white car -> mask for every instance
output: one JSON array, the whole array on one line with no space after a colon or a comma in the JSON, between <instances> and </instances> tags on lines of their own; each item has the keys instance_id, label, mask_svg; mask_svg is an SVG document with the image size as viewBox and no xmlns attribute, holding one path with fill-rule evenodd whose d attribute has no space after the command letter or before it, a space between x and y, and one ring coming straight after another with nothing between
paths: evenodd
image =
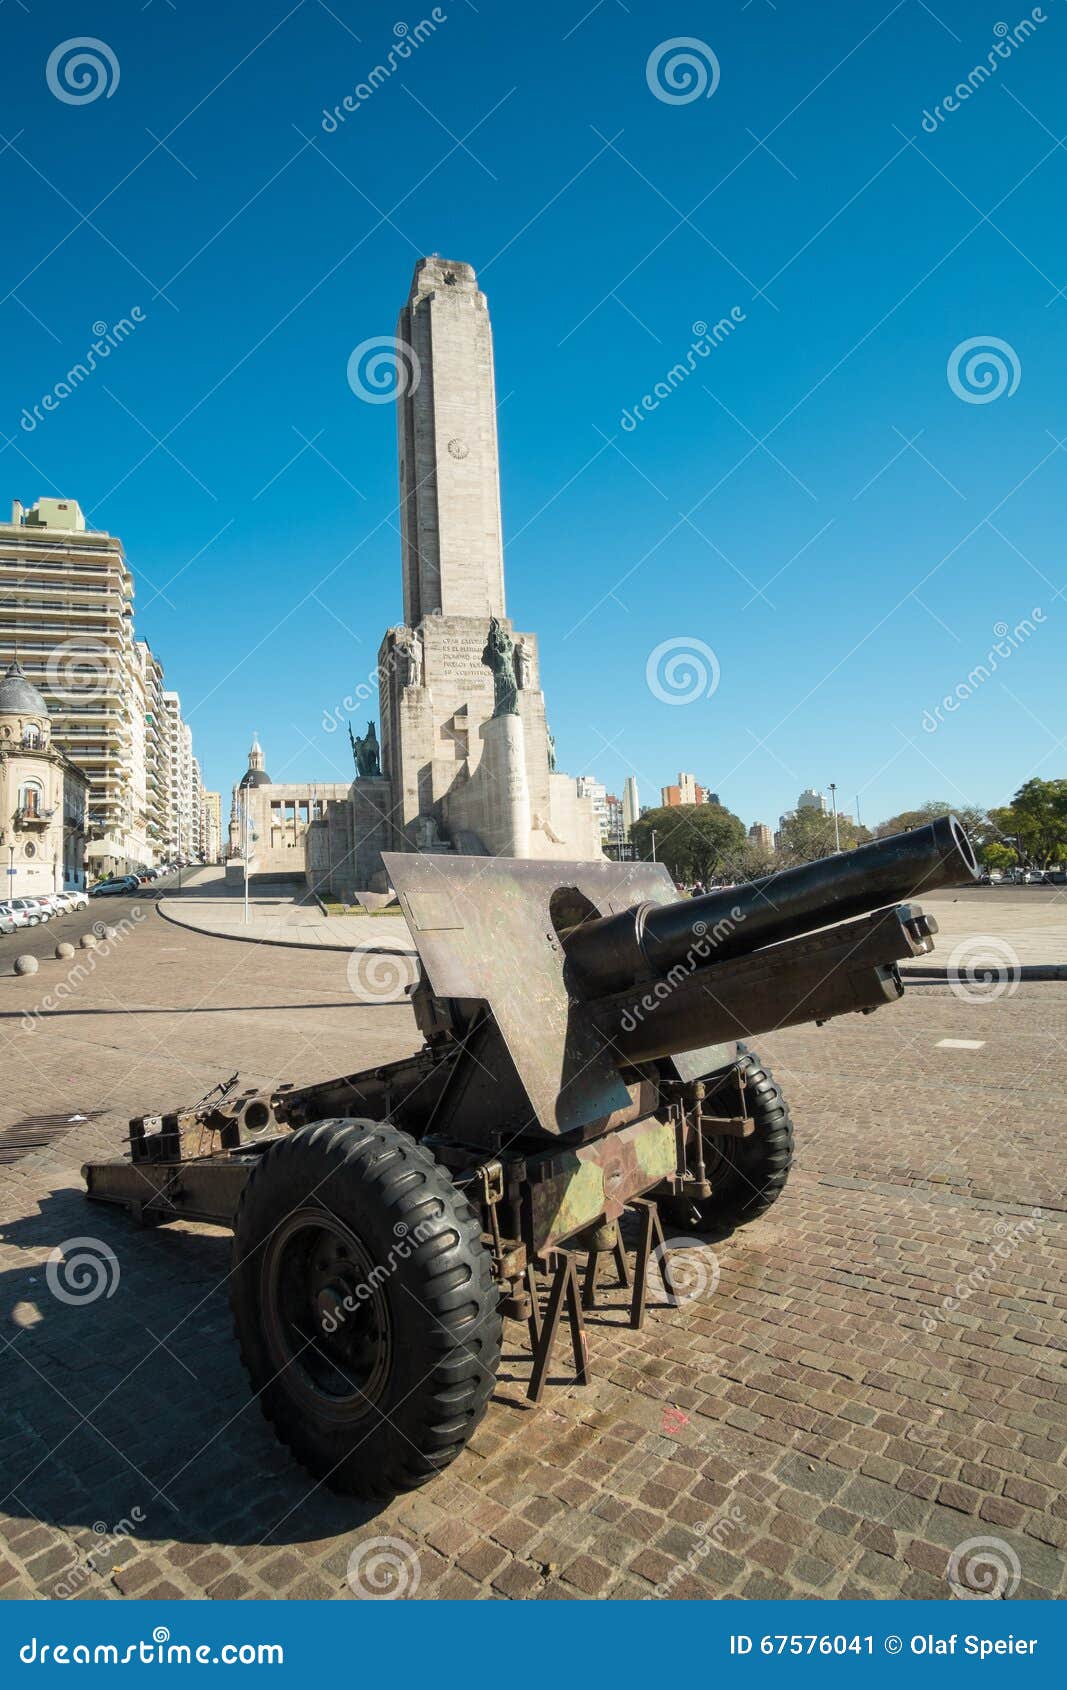
<instances>
[{"instance_id":1,"label":"white car","mask_svg":"<svg viewBox=\"0 0 1067 1690\"><path fill-rule=\"evenodd\" d=\"M88 907L88 894L80 888L70 888L59 894L69 905L73 911Z\"/></svg>"},{"instance_id":2,"label":"white car","mask_svg":"<svg viewBox=\"0 0 1067 1690\"><path fill-rule=\"evenodd\" d=\"M35 900L17 898L0 905L0 910L6 919L13 921L16 928L23 928L37 925L46 918Z\"/></svg>"}]
</instances>

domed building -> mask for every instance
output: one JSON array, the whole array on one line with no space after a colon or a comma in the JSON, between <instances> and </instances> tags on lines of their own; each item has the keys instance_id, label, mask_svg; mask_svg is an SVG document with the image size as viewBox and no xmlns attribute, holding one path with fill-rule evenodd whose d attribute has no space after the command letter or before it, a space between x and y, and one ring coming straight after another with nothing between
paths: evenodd
<instances>
[{"instance_id":1,"label":"domed building","mask_svg":"<svg viewBox=\"0 0 1067 1690\"><path fill-rule=\"evenodd\" d=\"M228 858L237 865L247 849L249 874L274 879L310 880L312 884L325 879L326 823L327 807L334 801L348 802L349 783L313 782L275 783L265 769L263 749L254 733L245 773L234 788L228 835L229 843Z\"/></svg>"},{"instance_id":2,"label":"domed building","mask_svg":"<svg viewBox=\"0 0 1067 1690\"><path fill-rule=\"evenodd\" d=\"M271 784L270 777L265 771L263 751L258 741L258 737L254 734L248 757L248 767L239 785L241 792L251 787L257 787Z\"/></svg>"},{"instance_id":3,"label":"domed building","mask_svg":"<svg viewBox=\"0 0 1067 1690\"><path fill-rule=\"evenodd\" d=\"M86 800L88 783L84 774L53 744L51 719L45 699L15 659L0 682L0 865L4 889L0 897L31 896L85 885Z\"/></svg>"}]
</instances>

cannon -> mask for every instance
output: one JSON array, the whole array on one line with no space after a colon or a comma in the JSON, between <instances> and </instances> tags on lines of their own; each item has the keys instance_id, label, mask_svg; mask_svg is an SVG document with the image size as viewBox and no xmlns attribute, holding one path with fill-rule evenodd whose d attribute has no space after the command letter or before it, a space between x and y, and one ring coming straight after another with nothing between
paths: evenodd
<instances>
[{"instance_id":1,"label":"cannon","mask_svg":"<svg viewBox=\"0 0 1067 1690\"><path fill-rule=\"evenodd\" d=\"M569 1324L578 1381L587 1377L583 1309L591 1304L605 1255L629 1295L632 1325L644 1319L650 1262L657 1259L668 1300L674 1296L663 1216L673 1228L723 1232L758 1219L782 1193L793 1155L793 1126L783 1094L744 1040L783 1027L881 1007L902 997L899 962L930 953L937 924L910 900L926 890L975 878L975 856L959 822L952 818L707 896L680 899L663 865L392 854L384 859L419 956L409 995L421 1043L411 1056L309 1085L240 1091L236 1074L195 1106L131 1121L128 1156L83 1168L89 1198L122 1205L147 1227L186 1218L233 1228L231 1301L239 1347L256 1397L279 1437L315 1476L339 1491L381 1501L424 1482L449 1464L472 1436L496 1383L504 1318L527 1322L533 1359L529 1396L540 1400L560 1326ZM627 1211L638 1236L632 1269L619 1223Z\"/></svg>"}]
</instances>

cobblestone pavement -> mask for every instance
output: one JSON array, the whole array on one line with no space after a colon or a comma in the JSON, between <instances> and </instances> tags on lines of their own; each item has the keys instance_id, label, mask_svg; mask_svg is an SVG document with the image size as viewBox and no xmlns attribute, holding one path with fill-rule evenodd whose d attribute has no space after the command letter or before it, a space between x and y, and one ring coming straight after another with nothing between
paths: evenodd
<instances>
[{"instance_id":1,"label":"cobblestone pavement","mask_svg":"<svg viewBox=\"0 0 1067 1690\"><path fill-rule=\"evenodd\" d=\"M386 1573L373 1540L383 1538L410 1595L460 1597L950 1596L950 1566L1020 1598L1064 1593L1064 1163L1067 985L1024 985L972 1004L941 986L910 987L902 1005L759 1041L794 1105L800 1156L784 1197L766 1218L693 1259L707 1292L670 1311L656 1298L642 1333L627 1329L621 1295L608 1289L590 1323L591 1385L575 1389L562 1365L539 1410L524 1404L529 1365L523 1328L508 1326L499 1388L472 1445L442 1479L378 1513L327 1494L290 1461L251 1402L231 1333L226 1293L228 1234L187 1223L140 1233L118 1212L84 1203L78 1170L83 1159L119 1152L128 1115L193 1100L237 1067L248 1083L309 1079L401 1054L417 1043L407 1005L359 1003L340 955L230 944L169 926L152 910L65 997L54 990L70 965L44 963L37 977L0 980L0 1364L5 1415L0 1434L0 1590L22 1596L352 1597L346 1573L356 1550L363 1580ZM80 1303L73 1275L50 1290L46 1258L63 1241L88 1236L107 1245L108 1295ZM20 1156L3 1129L42 1120L56 1132L46 1150ZM52 1013L32 1020L48 992Z\"/></svg>"}]
</instances>

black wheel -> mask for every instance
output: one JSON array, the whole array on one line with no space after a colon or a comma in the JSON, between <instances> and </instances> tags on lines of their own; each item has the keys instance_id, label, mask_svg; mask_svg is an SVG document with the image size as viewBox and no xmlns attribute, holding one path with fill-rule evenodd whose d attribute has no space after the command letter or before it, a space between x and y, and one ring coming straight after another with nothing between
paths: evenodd
<instances>
[{"instance_id":1,"label":"black wheel","mask_svg":"<svg viewBox=\"0 0 1067 1690\"><path fill-rule=\"evenodd\" d=\"M380 1501L425 1482L458 1455L478 1424L494 1386L502 1336L497 1293L479 1221L444 1169L407 1134L387 1124L339 1119L316 1123L280 1140L264 1153L246 1184L236 1215L231 1300L241 1355L264 1413L279 1437L311 1472L338 1491Z\"/></svg>"},{"instance_id":2,"label":"black wheel","mask_svg":"<svg viewBox=\"0 0 1067 1690\"><path fill-rule=\"evenodd\" d=\"M773 1205L785 1187L793 1157L794 1137L790 1113L780 1088L755 1054L739 1042L738 1055L742 1075L746 1113L755 1121L755 1131L747 1138L718 1138L705 1140L705 1164L713 1195L704 1200L668 1199L660 1201L661 1213L672 1225L724 1232L758 1219ZM714 1093L709 1090L707 1112L733 1113L738 1097L732 1069Z\"/></svg>"}]
</instances>

